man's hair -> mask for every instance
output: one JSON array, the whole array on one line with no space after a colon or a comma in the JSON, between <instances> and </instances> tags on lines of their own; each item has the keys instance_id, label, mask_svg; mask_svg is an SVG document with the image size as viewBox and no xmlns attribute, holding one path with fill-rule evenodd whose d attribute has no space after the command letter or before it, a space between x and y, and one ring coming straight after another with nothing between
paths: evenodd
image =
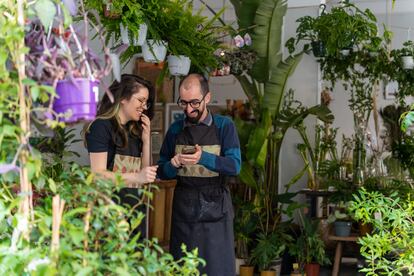
<instances>
[{"instance_id":1,"label":"man's hair","mask_svg":"<svg viewBox=\"0 0 414 276\"><path fill-rule=\"evenodd\" d=\"M197 73L193 73L186 76L180 81L179 85L179 89L180 89L183 83L190 77L196 77L199 81L202 95L204 96L210 91L209 88L208 82L207 78L203 75Z\"/></svg>"}]
</instances>

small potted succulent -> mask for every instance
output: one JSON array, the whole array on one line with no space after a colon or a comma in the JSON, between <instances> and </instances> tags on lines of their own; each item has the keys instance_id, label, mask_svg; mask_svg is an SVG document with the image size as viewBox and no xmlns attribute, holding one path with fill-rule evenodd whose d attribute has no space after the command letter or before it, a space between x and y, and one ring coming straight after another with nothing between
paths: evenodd
<instances>
[{"instance_id":1,"label":"small potted succulent","mask_svg":"<svg viewBox=\"0 0 414 276\"><path fill-rule=\"evenodd\" d=\"M56 95L51 94L48 113L50 118L57 118L61 121L68 123L73 123L83 120L94 120L98 98L98 86L102 78L109 73L113 64L117 65L118 61L117 55L113 54L104 46L104 60L100 60L97 55L93 53L89 45L88 27L90 22L95 29L103 45L104 40L99 28L88 20L87 14L81 5L84 27L82 35L71 23L71 18L66 16L62 9L67 8L62 4L56 4L51 0L49 4L41 7L46 10L37 17L30 19L27 23L27 31L25 37L25 43L30 52L26 55L26 74L35 81L50 85L56 89ZM42 17L46 12L55 21L46 21ZM71 13L76 14L77 10L72 8ZM113 68L119 70L119 65ZM114 75L119 76L119 72Z\"/></svg>"}]
</instances>

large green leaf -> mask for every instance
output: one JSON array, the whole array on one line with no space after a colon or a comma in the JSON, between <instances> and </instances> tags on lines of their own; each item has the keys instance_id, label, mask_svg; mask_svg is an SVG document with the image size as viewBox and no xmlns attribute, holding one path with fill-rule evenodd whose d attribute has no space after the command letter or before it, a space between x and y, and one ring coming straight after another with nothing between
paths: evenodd
<instances>
[{"instance_id":1,"label":"large green leaf","mask_svg":"<svg viewBox=\"0 0 414 276\"><path fill-rule=\"evenodd\" d=\"M48 28L52 25L53 21L54 16L55 18L56 12L56 7L53 1L49 0L38 0L35 4L35 9L38 16L41 22L44 26L46 31L50 29Z\"/></svg>"},{"instance_id":2,"label":"large green leaf","mask_svg":"<svg viewBox=\"0 0 414 276\"><path fill-rule=\"evenodd\" d=\"M257 184L253 173L253 169L249 164L244 162L242 165L241 170L239 176L241 181L250 187L254 189L258 188L257 187Z\"/></svg>"},{"instance_id":3,"label":"large green leaf","mask_svg":"<svg viewBox=\"0 0 414 276\"><path fill-rule=\"evenodd\" d=\"M251 134L248 142L246 155L249 161L253 163L263 169L264 169L267 156L268 152L268 137L270 133L272 125L272 120L271 115L269 111L265 109L261 115L261 121L259 126L257 126Z\"/></svg>"},{"instance_id":4,"label":"large green leaf","mask_svg":"<svg viewBox=\"0 0 414 276\"><path fill-rule=\"evenodd\" d=\"M287 9L287 0L263 0L260 4L256 11L254 32L252 36L252 45L259 57L259 59L253 70L255 77L262 78L267 81L271 68L274 68L281 61L280 49L282 41L281 35L282 33L283 19Z\"/></svg>"},{"instance_id":5,"label":"large green leaf","mask_svg":"<svg viewBox=\"0 0 414 276\"><path fill-rule=\"evenodd\" d=\"M238 13L238 19L239 29L244 30L246 30L250 34L250 30L254 24L254 20L256 15L256 12L262 0L242 0L244 1L239 1L241 4ZM237 1L238 0L231 0L232 3Z\"/></svg>"},{"instance_id":6,"label":"large green leaf","mask_svg":"<svg viewBox=\"0 0 414 276\"><path fill-rule=\"evenodd\" d=\"M268 108L272 115L276 115L280 110L281 105L285 89L287 84L288 78L294 71L296 67L299 63L301 59L303 54L301 53L296 55L288 57L285 61L281 61L271 73L269 81L265 83L263 101L263 107Z\"/></svg>"}]
</instances>

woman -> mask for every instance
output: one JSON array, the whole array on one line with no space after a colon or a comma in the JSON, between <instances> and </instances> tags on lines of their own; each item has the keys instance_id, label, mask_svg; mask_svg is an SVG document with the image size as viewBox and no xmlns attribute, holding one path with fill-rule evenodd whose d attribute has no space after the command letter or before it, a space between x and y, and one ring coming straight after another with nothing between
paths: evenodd
<instances>
[{"instance_id":1,"label":"woman","mask_svg":"<svg viewBox=\"0 0 414 276\"><path fill-rule=\"evenodd\" d=\"M120 82L114 81L109 88L115 101L111 102L107 94L104 95L98 107L97 118L85 128L85 140L90 158L91 170L96 174L115 181L116 173L119 173L128 188L122 188L118 195L122 204L127 204L131 207L136 207L141 197L138 188L144 184L154 182L156 175L157 166L150 166L150 119L152 115L154 103L154 88L149 82L135 75L123 74ZM140 230L142 233L144 229L143 224ZM144 210L142 205L140 211Z\"/></svg>"}]
</instances>

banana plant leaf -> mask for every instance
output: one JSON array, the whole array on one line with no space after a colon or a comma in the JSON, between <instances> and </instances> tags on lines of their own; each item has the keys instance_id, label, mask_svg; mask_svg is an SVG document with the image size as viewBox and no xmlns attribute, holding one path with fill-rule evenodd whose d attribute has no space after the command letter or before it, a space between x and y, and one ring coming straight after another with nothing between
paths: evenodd
<instances>
[{"instance_id":1,"label":"banana plant leaf","mask_svg":"<svg viewBox=\"0 0 414 276\"><path fill-rule=\"evenodd\" d=\"M241 181L250 187L255 190L257 190L258 186L254 176L254 170L252 166L245 162L242 164L241 170L239 176Z\"/></svg>"},{"instance_id":2,"label":"banana plant leaf","mask_svg":"<svg viewBox=\"0 0 414 276\"><path fill-rule=\"evenodd\" d=\"M254 20L255 26L252 37L253 45L252 43L253 48L257 53L259 58L257 63L253 67L252 71L254 78L261 82L266 82L269 78L271 72L279 63L282 59L281 46L283 19L287 9L287 1L283 0L262 0L256 11L256 15Z\"/></svg>"},{"instance_id":3,"label":"banana plant leaf","mask_svg":"<svg viewBox=\"0 0 414 276\"><path fill-rule=\"evenodd\" d=\"M269 81L266 82L264 87L263 106L264 107L270 110L270 112L274 115L278 114L280 110L283 97L284 93L286 89L288 79L293 73L297 66L301 60L303 54L301 53L296 55L288 57L285 61L280 61L275 70L272 71Z\"/></svg>"},{"instance_id":4,"label":"banana plant leaf","mask_svg":"<svg viewBox=\"0 0 414 276\"><path fill-rule=\"evenodd\" d=\"M297 125L302 122L309 115L315 115L317 118L326 123L330 123L334 120L334 116L331 111L327 106L323 105L316 105L312 107L307 109L306 109L301 112L289 113L287 112L281 113L276 124L285 130L285 131L289 128Z\"/></svg>"},{"instance_id":5,"label":"banana plant leaf","mask_svg":"<svg viewBox=\"0 0 414 276\"><path fill-rule=\"evenodd\" d=\"M230 0L230 1L234 7L236 15L238 19L238 23L239 29L243 30L247 30L251 28L254 24L254 20L256 15L256 11L261 1L262 0Z\"/></svg>"},{"instance_id":6,"label":"banana plant leaf","mask_svg":"<svg viewBox=\"0 0 414 276\"><path fill-rule=\"evenodd\" d=\"M271 131L272 125L272 120L269 111L265 109L262 114L262 119L259 127L255 128L251 134L247 146L247 151L246 156L249 161L253 164L255 164L261 168L264 169L266 159L268 152L267 148L268 144L268 138Z\"/></svg>"}]
</instances>

